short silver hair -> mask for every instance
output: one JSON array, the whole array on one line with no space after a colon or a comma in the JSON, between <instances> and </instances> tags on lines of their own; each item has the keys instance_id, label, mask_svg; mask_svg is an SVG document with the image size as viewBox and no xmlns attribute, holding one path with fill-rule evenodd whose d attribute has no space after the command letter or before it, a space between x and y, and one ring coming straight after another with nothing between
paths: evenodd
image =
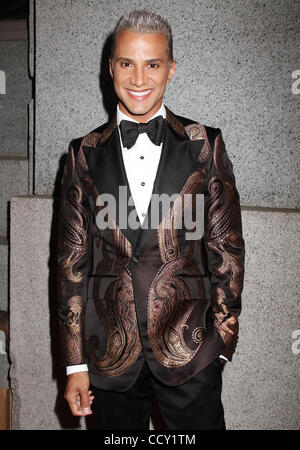
<instances>
[{"instance_id":1,"label":"short silver hair","mask_svg":"<svg viewBox=\"0 0 300 450\"><path fill-rule=\"evenodd\" d=\"M167 41L167 50L169 59L169 63L173 61L173 42L172 31L170 26L167 20L163 18L159 15L145 10L135 10L122 16L117 23L114 30L112 37L111 54L112 59L115 51L116 41L117 37L122 31L129 30L136 33L158 33L162 34L166 37Z\"/></svg>"}]
</instances>

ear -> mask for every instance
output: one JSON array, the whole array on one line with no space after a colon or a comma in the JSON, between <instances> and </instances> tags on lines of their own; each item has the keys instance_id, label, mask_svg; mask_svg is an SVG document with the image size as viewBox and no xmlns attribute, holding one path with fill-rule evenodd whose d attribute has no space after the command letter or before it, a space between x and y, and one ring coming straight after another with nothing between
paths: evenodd
<instances>
[{"instance_id":1,"label":"ear","mask_svg":"<svg viewBox=\"0 0 300 450\"><path fill-rule=\"evenodd\" d=\"M109 58L109 71L112 78L113 78L113 73L112 64L112 60L113 59Z\"/></svg>"},{"instance_id":2,"label":"ear","mask_svg":"<svg viewBox=\"0 0 300 450\"><path fill-rule=\"evenodd\" d=\"M176 64L178 62L174 61L173 61L170 67L168 77L167 83L169 83L171 80L175 72Z\"/></svg>"}]
</instances>

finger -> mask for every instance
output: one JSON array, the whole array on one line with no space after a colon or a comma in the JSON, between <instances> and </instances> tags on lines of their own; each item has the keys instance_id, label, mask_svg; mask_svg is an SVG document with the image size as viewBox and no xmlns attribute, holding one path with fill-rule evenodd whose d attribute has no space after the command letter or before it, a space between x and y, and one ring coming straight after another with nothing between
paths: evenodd
<instances>
[{"instance_id":1,"label":"finger","mask_svg":"<svg viewBox=\"0 0 300 450\"><path fill-rule=\"evenodd\" d=\"M92 392L93 391L88 391L89 396L89 400L90 404L91 405L95 397L94 396Z\"/></svg>"},{"instance_id":2,"label":"finger","mask_svg":"<svg viewBox=\"0 0 300 450\"><path fill-rule=\"evenodd\" d=\"M80 392L80 404L84 415L88 415L92 414L92 411L90 407L90 403L88 391L84 391L86 390Z\"/></svg>"},{"instance_id":3,"label":"finger","mask_svg":"<svg viewBox=\"0 0 300 450\"><path fill-rule=\"evenodd\" d=\"M80 401L78 396L76 395L70 395L67 399L68 404L71 411L72 415L77 416L82 416L84 415L80 405Z\"/></svg>"},{"instance_id":4,"label":"finger","mask_svg":"<svg viewBox=\"0 0 300 450\"><path fill-rule=\"evenodd\" d=\"M234 335L235 334L233 330L229 327L228 328L227 324L224 324L224 331L225 331L231 335Z\"/></svg>"}]
</instances>

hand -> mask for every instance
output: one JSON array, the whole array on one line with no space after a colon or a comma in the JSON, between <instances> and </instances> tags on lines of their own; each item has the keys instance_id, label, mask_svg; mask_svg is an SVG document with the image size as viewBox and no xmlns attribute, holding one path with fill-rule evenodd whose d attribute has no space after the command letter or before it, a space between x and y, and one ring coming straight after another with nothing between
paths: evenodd
<instances>
[{"instance_id":1,"label":"hand","mask_svg":"<svg viewBox=\"0 0 300 450\"><path fill-rule=\"evenodd\" d=\"M74 416L86 416L92 414L92 411L90 407L93 401L94 397L89 389L90 381L88 372L84 371L85 372L78 372L68 375L67 379L67 383L65 392L64 397L68 403L71 411Z\"/></svg>"}]
</instances>

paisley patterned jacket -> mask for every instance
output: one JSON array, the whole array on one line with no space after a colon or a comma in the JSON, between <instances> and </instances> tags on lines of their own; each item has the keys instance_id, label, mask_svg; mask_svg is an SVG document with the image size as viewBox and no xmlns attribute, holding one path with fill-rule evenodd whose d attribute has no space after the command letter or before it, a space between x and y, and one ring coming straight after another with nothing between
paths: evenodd
<instances>
[{"instance_id":1,"label":"paisley patterned jacket","mask_svg":"<svg viewBox=\"0 0 300 450\"><path fill-rule=\"evenodd\" d=\"M122 158L116 119L83 137L71 141L65 165L61 192L57 255L59 320L61 332L62 364L67 365L87 363L92 384L99 388L124 391L130 388L137 378L145 359L154 375L163 383L169 385L180 385L196 374L220 354L224 354L231 360L238 338L238 319L241 309L241 295L243 287L245 247L243 238L239 198L231 162L226 151L220 130L198 124L188 119L176 116L168 108L162 152L152 194L177 194L167 212L161 213L156 228L138 226L135 230L122 220L119 214L125 202L119 196L119 186L127 186L128 200L130 192ZM204 194L204 233L200 239L186 239L186 230L175 225L182 219L185 194ZM103 194L111 194L116 200L116 215L108 211L105 216L110 226L100 230L97 224L97 215L106 205L99 200ZM135 212L134 205L129 202L127 218ZM152 201L146 217L151 217ZM189 207L194 208L195 202L191 202Z\"/></svg>"}]
</instances>

